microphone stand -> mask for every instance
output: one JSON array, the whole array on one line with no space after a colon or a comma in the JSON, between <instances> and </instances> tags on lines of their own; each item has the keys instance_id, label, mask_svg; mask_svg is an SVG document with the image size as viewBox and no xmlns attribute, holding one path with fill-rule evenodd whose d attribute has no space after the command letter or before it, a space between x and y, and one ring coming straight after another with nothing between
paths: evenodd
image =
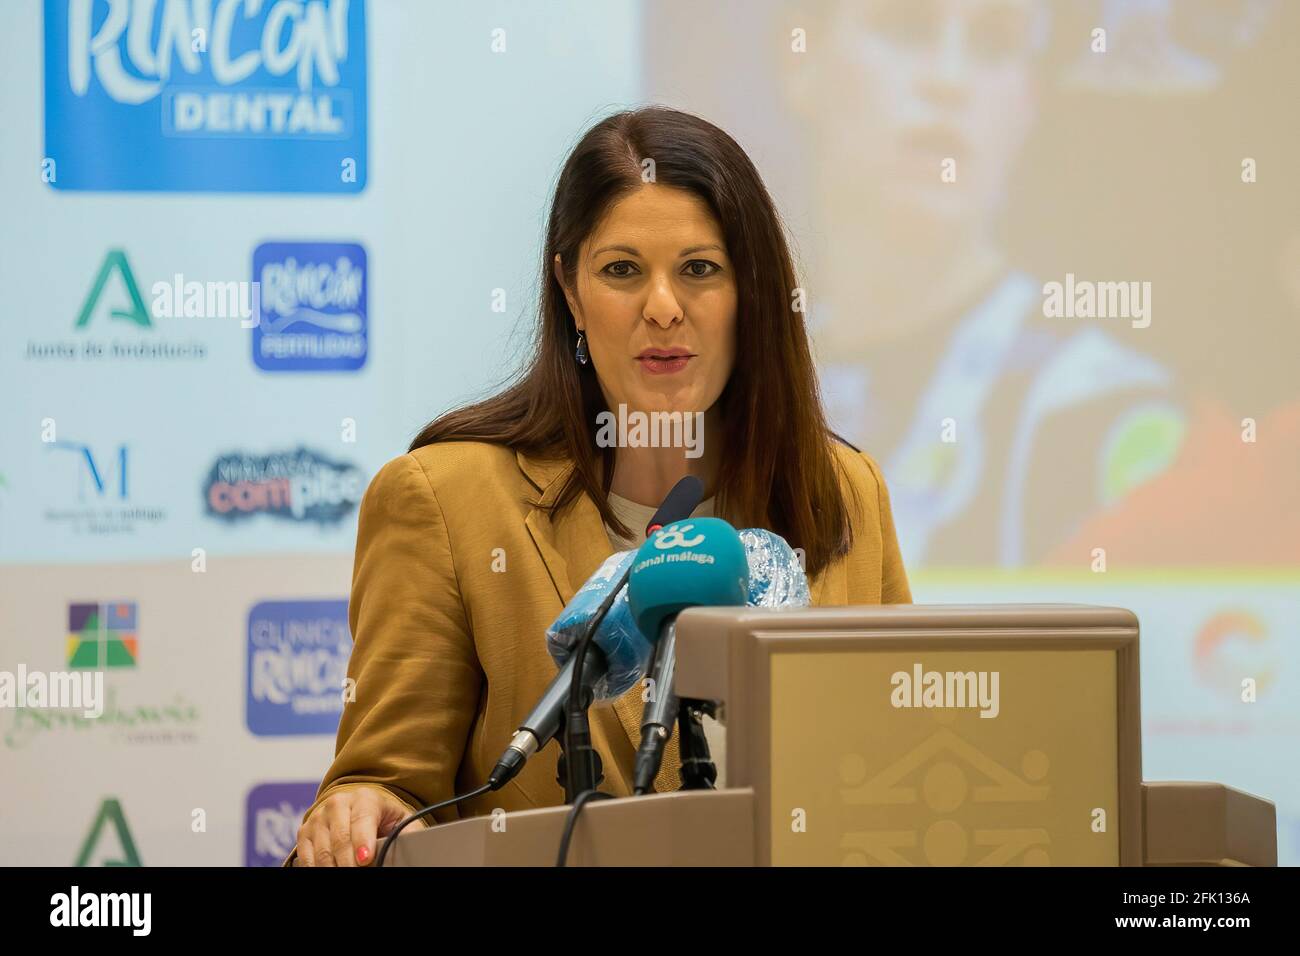
<instances>
[{"instance_id":1,"label":"microphone stand","mask_svg":"<svg viewBox=\"0 0 1300 956\"><path fill-rule=\"evenodd\" d=\"M575 677L570 687L561 739L563 751L557 773L564 786L566 803L573 804L586 790L594 791L603 778L600 756L592 746L588 711L594 696L590 691L583 692L581 677L587 654L600 623L607 615L614 602L627 586L632 568L630 564L617 583L606 595L575 649ZM689 516L703 498L703 484L698 478L688 475L678 481L658 509L646 529L647 538L665 525Z\"/></svg>"},{"instance_id":2,"label":"microphone stand","mask_svg":"<svg viewBox=\"0 0 1300 956\"><path fill-rule=\"evenodd\" d=\"M716 717L717 705L713 701L690 699L682 699L679 706L678 719L679 749L682 760L680 770L682 783L681 790L715 789L717 770L712 760L709 747L702 723L702 716Z\"/></svg>"},{"instance_id":3,"label":"microphone stand","mask_svg":"<svg viewBox=\"0 0 1300 956\"><path fill-rule=\"evenodd\" d=\"M583 687L582 675L587 655L599 626L626 585L631 573L630 564L617 583L608 593L588 625L574 651L575 673L565 708L565 722L560 736L562 751L557 768L557 781L564 787L566 804L572 804L585 791L595 789L603 779L603 770L599 754L592 745L588 710L595 698L591 689Z\"/></svg>"},{"instance_id":4,"label":"microphone stand","mask_svg":"<svg viewBox=\"0 0 1300 956\"><path fill-rule=\"evenodd\" d=\"M590 732L589 711L594 695L588 690L583 696L579 708L567 711L564 732L560 735L561 749L557 765L557 782L564 788L566 804L573 804L580 794L588 790L595 790L603 780L603 766L599 753L593 746Z\"/></svg>"}]
</instances>

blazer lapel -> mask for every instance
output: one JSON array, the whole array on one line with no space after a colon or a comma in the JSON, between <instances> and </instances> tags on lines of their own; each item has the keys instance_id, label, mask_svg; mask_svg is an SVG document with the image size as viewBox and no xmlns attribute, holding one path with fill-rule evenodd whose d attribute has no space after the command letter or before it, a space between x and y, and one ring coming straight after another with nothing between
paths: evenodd
<instances>
[{"instance_id":1,"label":"blazer lapel","mask_svg":"<svg viewBox=\"0 0 1300 956\"><path fill-rule=\"evenodd\" d=\"M597 507L587 494L583 493L557 517L552 518L549 511L573 468L572 462L565 460L541 460L517 451L518 465L537 491L525 523L546 567L562 603L567 604L585 581L613 551ZM613 701L613 708L633 747L639 746L641 717L639 687Z\"/></svg>"},{"instance_id":2,"label":"blazer lapel","mask_svg":"<svg viewBox=\"0 0 1300 956\"><path fill-rule=\"evenodd\" d=\"M525 520L526 525L562 602L567 604L581 585L612 552L598 509L586 494L582 494L558 517L553 518L550 511L573 467L571 462L537 460L520 452L516 454L521 468L537 490L537 494L529 503L532 507Z\"/></svg>"}]
</instances>

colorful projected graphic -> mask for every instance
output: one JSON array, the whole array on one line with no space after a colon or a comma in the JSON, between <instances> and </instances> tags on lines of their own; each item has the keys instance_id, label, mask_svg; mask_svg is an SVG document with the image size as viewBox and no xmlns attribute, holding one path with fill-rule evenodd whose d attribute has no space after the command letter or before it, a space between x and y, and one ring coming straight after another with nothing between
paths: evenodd
<instances>
[{"instance_id":1,"label":"colorful projected graphic","mask_svg":"<svg viewBox=\"0 0 1300 956\"><path fill-rule=\"evenodd\" d=\"M67 642L67 665L75 669L133 668L137 665L138 647L137 620L137 606L135 602L118 601L105 603L77 603L69 605L69 620Z\"/></svg>"}]
</instances>

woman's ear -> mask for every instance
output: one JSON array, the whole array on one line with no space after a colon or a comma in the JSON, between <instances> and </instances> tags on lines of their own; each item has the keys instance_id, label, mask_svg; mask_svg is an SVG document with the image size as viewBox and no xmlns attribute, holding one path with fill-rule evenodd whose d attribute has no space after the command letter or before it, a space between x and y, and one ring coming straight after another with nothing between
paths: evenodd
<instances>
[{"instance_id":1,"label":"woman's ear","mask_svg":"<svg viewBox=\"0 0 1300 956\"><path fill-rule=\"evenodd\" d=\"M567 286L560 254L556 253L553 262L553 273L557 282L563 293L570 309L571 314L578 320L579 327L581 331L581 321L574 297Z\"/></svg>"}]
</instances>

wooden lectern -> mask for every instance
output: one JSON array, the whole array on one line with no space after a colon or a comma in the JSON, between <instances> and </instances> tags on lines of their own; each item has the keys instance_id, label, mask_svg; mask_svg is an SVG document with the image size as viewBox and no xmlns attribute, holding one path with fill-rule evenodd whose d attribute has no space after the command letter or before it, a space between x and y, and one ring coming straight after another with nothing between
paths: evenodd
<instances>
[{"instance_id":1,"label":"wooden lectern","mask_svg":"<svg viewBox=\"0 0 1300 956\"><path fill-rule=\"evenodd\" d=\"M584 809L570 846L569 865L877 865L881 866L1208 865L1276 866L1276 814L1274 804L1218 783L1142 781L1138 621L1130 610L1082 605L894 605L878 607L782 609L710 608L685 611L677 620L677 694L721 702L726 730L726 788L591 802ZM463 820L400 836L392 849L391 865L554 865L567 806Z\"/></svg>"}]
</instances>

